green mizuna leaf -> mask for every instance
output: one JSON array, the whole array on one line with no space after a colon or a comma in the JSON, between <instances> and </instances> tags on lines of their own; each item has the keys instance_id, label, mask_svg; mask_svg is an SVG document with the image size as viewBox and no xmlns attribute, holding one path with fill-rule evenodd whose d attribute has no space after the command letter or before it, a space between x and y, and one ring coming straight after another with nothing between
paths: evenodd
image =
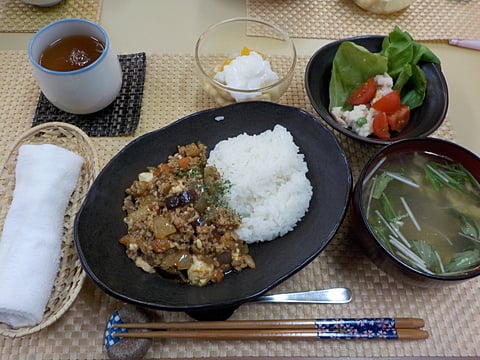
<instances>
[{"instance_id":1,"label":"green mizuna leaf","mask_svg":"<svg viewBox=\"0 0 480 360\"><path fill-rule=\"evenodd\" d=\"M452 261L446 265L445 270L447 272L453 272L465 270L475 266L480 263L480 251L477 247L475 249L457 253L453 256Z\"/></svg>"},{"instance_id":2,"label":"green mizuna leaf","mask_svg":"<svg viewBox=\"0 0 480 360\"><path fill-rule=\"evenodd\" d=\"M435 272L439 272L440 268L437 256L435 255L435 251L433 247L429 243L424 240L413 240L411 243L414 251L425 263L427 268Z\"/></svg>"}]
</instances>

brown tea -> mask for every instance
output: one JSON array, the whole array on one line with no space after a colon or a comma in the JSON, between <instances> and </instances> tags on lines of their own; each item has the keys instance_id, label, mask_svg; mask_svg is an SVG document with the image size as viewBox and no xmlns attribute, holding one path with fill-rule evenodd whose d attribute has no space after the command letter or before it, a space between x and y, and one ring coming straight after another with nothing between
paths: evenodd
<instances>
[{"instance_id":1,"label":"brown tea","mask_svg":"<svg viewBox=\"0 0 480 360\"><path fill-rule=\"evenodd\" d=\"M64 72L76 70L88 66L98 59L105 49L105 44L99 40L92 36L82 35L74 35L56 40L47 47L40 56L39 63L42 66L50 70Z\"/></svg>"}]
</instances>

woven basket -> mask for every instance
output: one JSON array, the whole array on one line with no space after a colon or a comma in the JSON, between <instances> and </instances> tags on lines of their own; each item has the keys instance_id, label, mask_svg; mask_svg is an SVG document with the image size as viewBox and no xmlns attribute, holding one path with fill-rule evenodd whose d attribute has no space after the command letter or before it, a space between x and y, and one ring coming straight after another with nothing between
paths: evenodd
<instances>
[{"instance_id":1,"label":"woven basket","mask_svg":"<svg viewBox=\"0 0 480 360\"><path fill-rule=\"evenodd\" d=\"M83 131L72 125L60 122L52 122L31 128L18 139L12 148L4 165L0 170L0 230L3 231L3 226L12 198L15 182L15 170L19 147L24 144L54 144L76 153L85 159L77 185L70 199L65 215L61 253L59 268L52 292L42 320L37 326L13 329L4 324L0 324L0 335L11 337L19 337L39 331L55 322L67 311L77 296L83 284L85 274L76 253L73 241L73 229L75 216L80 207L87 192L98 172L99 166L96 152L91 141ZM41 269L32 269L36 271Z\"/></svg>"}]
</instances>

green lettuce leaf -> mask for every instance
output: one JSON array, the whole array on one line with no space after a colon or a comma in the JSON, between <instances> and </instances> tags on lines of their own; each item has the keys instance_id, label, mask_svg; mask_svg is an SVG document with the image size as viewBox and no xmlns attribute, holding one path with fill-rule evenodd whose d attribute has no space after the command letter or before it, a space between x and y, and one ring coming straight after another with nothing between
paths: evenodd
<instances>
[{"instance_id":1,"label":"green lettuce leaf","mask_svg":"<svg viewBox=\"0 0 480 360\"><path fill-rule=\"evenodd\" d=\"M426 93L427 81L425 75L418 64L424 62L428 62L440 64L439 58L430 50L425 45L415 42L409 33L402 31L399 27L395 27L393 31L383 40L381 54L385 56L388 60L388 72L394 81L394 87L400 94L402 103L409 105L412 110L422 104Z\"/></svg>"},{"instance_id":2,"label":"green lettuce leaf","mask_svg":"<svg viewBox=\"0 0 480 360\"><path fill-rule=\"evenodd\" d=\"M332 75L329 88L330 101L329 109L339 106L349 110L353 108L346 102L350 95L362 84L371 77L388 72L394 81L394 89L399 91L402 103L409 105L412 110L423 103L426 94L427 82L425 75L418 64L428 62L440 64L439 58L424 45L414 41L410 34L395 27L393 31L383 40L381 53L372 53L363 47L351 42L343 42L339 47L332 64Z\"/></svg>"},{"instance_id":3,"label":"green lettuce leaf","mask_svg":"<svg viewBox=\"0 0 480 360\"><path fill-rule=\"evenodd\" d=\"M387 59L382 55L378 53L372 53L365 48L351 42L343 42L339 47L335 56L332 67L332 75L329 88L330 104L330 110L334 107L340 106L346 109L351 108L347 102L349 97L360 85L371 77L380 74L384 74L387 70Z\"/></svg>"},{"instance_id":4,"label":"green lettuce leaf","mask_svg":"<svg viewBox=\"0 0 480 360\"><path fill-rule=\"evenodd\" d=\"M412 109L422 105L425 98L426 94L427 81L425 75L421 69L418 65L412 65L411 68L410 77L403 87L398 86L398 78L394 85L394 89L398 90L401 96L401 103L408 105Z\"/></svg>"}]
</instances>

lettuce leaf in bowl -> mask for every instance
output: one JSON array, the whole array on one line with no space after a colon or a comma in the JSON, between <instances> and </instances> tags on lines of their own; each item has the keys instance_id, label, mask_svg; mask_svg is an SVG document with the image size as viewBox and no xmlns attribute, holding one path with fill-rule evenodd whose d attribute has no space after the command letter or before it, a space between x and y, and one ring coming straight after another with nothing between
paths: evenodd
<instances>
[{"instance_id":1,"label":"lettuce leaf in bowl","mask_svg":"<svg viewBox=\"0 0 480 360\"><path fill-rule=\"evenodd\" d=\"M340 44L335 56L332 66L332 75L329 88L330 104L330 110L334 107L342 107L346 109L352 108L347 102L348 98L360 85L373 76L387 72L388 66L387 58L379 53L372 53L365 48L349 41Z\"/></svg>"},{"instance_id":2,"label":"lettuce leaf in bowl","mask_svg":"<svg viewBox=\"0 0 480 360\"><path fill-rule=\"evenodd\" d=\"M394 89L398 90L401 96L402 103L409 105L411 109L420 106L425 98L426 84L426 79L424 74L419 65L421 62L429 62L441 65L440 59L429 49L425 45L415 42L409 33L401 30L397 25L392 32L383 41L381 54L387 58L388 62L388 72L394 80Z\"/></svg>"},{"instance_id":3,"label":"lettuce leaf in bowl","mask_svg":"<svg viewBox=\"0 0 480 360\"><path fill-rule=\"evenodd\" d=\"M330 100L329 109L339 106L347 110L352 108L347 102L348 97L362 84L371 77L388 72L394 82L394 89L399 91L402 103L413 109L421 105L425 97L427 84L425 75L419 65L423 62L428 62L440 64L439 58L424 45L414 41L410 34L395 27L393 31L382 41L382 50L378 53L372 53L365 48L349 41L341 43L336 53L332 66L332 75L329 86L329 92Z\"/></svg>"}]
</instances>

